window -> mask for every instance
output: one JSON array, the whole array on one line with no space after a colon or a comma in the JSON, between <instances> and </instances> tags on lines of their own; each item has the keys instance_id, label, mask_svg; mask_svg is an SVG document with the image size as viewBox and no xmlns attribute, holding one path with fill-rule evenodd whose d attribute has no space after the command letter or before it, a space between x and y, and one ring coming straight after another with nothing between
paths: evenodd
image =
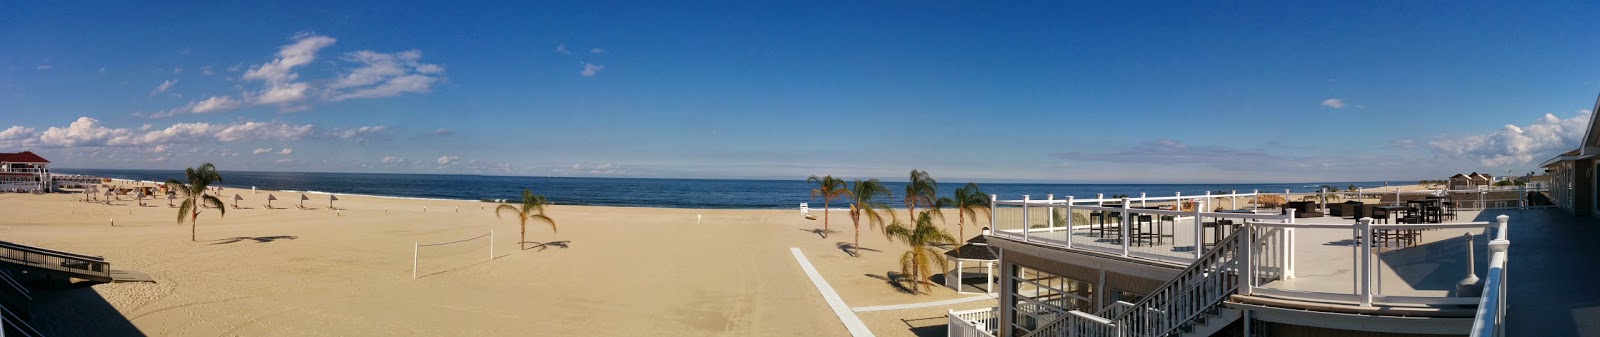
<instances>
[{"instance_id":1,"label":"window","mask_svg":"<svg viewBox=\"0 0 1600 337\"><path fill-rule=\"evenodd\" d=\"M1136 303L1143 299L1145 296L1137 293L1120 290L1115 290L1110 292L1112 302L1121 301L1131 303Z\"/></svg>"},{"instance_id":2,"label":"window","mask_svg":"<svg viewBox=\"0 0 1600 337\"><path fill-rule=\"evenodd\" d=\"M1011 305L1014 310L1013 327L1015 335L1023 335L1064 315L1069 311L1074 310L1093 313L1093 285L1087 282L1068 278L1020 265L1016 265L1010 276L1014 301Z\"/></svg>"}]
</instances>

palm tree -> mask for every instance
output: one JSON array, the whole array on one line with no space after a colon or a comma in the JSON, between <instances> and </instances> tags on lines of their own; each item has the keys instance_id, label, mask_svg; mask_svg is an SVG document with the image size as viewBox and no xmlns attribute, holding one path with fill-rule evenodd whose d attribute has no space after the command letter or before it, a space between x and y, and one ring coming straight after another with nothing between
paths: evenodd
<instances>
[{"instance_id":1,"label":"palm tree","mask_svg":"<svg viewBox=\"0 0 1600 337\"><path fill-rule=\"evenodd\" d=\"M913 169L910 173L910 177L905 188L905 204L908 210L908 216L914 219L918 205L927 206L933 209L938 217L942 220L943 216L939 211L940 206L937 202L937 182L925 171L921 171Z\"/></svg>"},{"instance_id":2,"label":"palm tree","mask_svg":"<svg viewBox=\"0 0 1600 337\"><path fill-rule=\"evenodd\" d=\"M557 231L556 222L551 218L545 214L545 206L549 204L548 200L543 196L533 194L530 189L525 188L522 194L522 202L520 207L507 204L502 204L497 207L495 211L497 218L501 217L502 212L510 212L517 215L520 221L520 232L519 247L525 249L524 245L526 242L526 227L528 220L533 219L547 223L551 226L553 233Z\"/></svg>"},{"instance_id":3,"label":"palm tree","mask_svg":"<svg viewBox=\"0 0 1600 337\"><path fill-rule=\"evenodd\" d=\"M917 215L915 228L908 228L897 222L887 227L886 231L891 241L901 241L910 246L910 250L904 253L901 258L902 274L910 277L913 282L922 283L924 293L930 289L927 279L935 272L930 263L938 263L940 271L946 267L946 262L933 247L938 244L953 244L957 240L934 225L928 210Z\"/></svg>"},{"instance_id":4,"label":"palm tree","mask_svg":"<svg viewBox=\"0 0 1600 337\"><path fill-rule=\"evenodd\" d=\"M223 181L212 163L205 163L198 168L187 168L185 172L187 183L171 178L166 184L168 191L178 191L185 199L178 209L177 223L182 224L187 214L191 227L191 241L197 241L196 229L198 216L202 210L201 206L216 207L219 211L219 217L224 216L226 210L223 203L219 198L206 194L210 184Z\"/></svg>"},{"instance_id":5,"label":"palm tree","mask_svg":"<svg viewBox=\"0 0 1600 337\"><path fill-rule=\"evenodd\" d=\"M955 208L958 213L958 240L965 240L964 229L965 220L971 218L975 224L978 222L978 212L984 213L986 217L991 213L991 200L988 195L983 193L976 184L969 182L966 186L956 189L954 193L954 198L941 198L937 204L947 205ZM960 245L957 248L959 254Z\"/></svg>"},{"instance_id":6,"label":"palm tree","mask_svg":"<svg viewBox=\"0 0 1600 337\"><path fill-rule=\"evenodd\" d=\"M813 198L821 197L824 202L824 225L823 236L825 237L829 230L829 204L831 200L840 198L849 195L845 181L828 175L820 178L812 174L807 180L808 184L813 183L819 184L817 188L812 190L811 194Z\"/></svg>"},{"instance_id":7,"label":"palm tree","mask_svg":"<svg viewBox=\"0 0 1600 337\"><path fill-rule=\"evenodd\" d=\"M886 204L877 201L877 197L892 197L891 193L877 178L864 181L857 179L849 185L849 196L853 199L849 213L854 224L855 232L855 241L852 247L852 255L859 256L859 240L861 224L864 216L868 222L869 226L874 227L882 226L885 222L884 215L887 214L892 221L896 217Z\"/></svg>"}]
</instances>

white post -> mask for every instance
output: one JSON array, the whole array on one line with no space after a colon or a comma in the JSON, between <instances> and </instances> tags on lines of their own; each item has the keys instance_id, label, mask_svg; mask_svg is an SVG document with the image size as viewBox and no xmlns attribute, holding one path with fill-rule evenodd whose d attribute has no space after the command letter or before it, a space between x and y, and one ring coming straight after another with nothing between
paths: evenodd
<instances>
[{"instance_id":1,"label":"white post","mask_svg":"<svg viewBox=\"0 0 1600 337\"><path fill-rule=\"evenodd\" d=\"M1240 208L1237 207L1237 197L1238 191L1236 190L1230 190L1230 209L1236 210Z\"/></svg>"},{"instance_id":2,"label":"white post","mask_svg":"<svg viewBox=\"0 0 1600 337\"><path fill-rule=\"evenodd\" d=\"M1356 191L1358 195L1357 196L1357 200L1364 200L1364 193L1363 188L1359 187L1357 187Z\"/></svg>"},{"instance_id":3,"label":"white post","mask_svg":"<svg viewBox=\"0 0 1600 337\"><path fill-rule=\"evenodd\" d=\"M1054 201L1054 194L1047 194L1047 206L1050 208L1047 208L1047 228L1053 229L1055 224L1054 222L1055 208L1053 207Z\"/></svg>"},{"instance_id":4,"label":"white post","mask_svg":"<svg viewBox=\"0 0 1600 337\"><path fill-rule=\"evenodd\" d=\"M1140 195L1141 207L1143 207L1147 206L1146 201L1147 194L1145 192L1141 192Z\"/></svg>"},{"instance_id":5,"label":"white post","mask_svg":"<svg viewBox=\"0 0 1600 337\"><path fill-rule=\"evenodd\" d=\"M1238 268L1239 293L1250 296L1253 292L1255 273L1253 272L1255 263L1253 252L1252 254L1254 244L1252 242L1254 226L1246 222L1239 227L1240 232L1237 236L1237 245L1240 252L1238 258L1242 260L1243 265Z\"/></svg>"},{"instance_id":6,"label":"white post","mask_svg":"<svg viewBox=\"0 0 1600 337\"><path fill-rule=\"evenodd\" d=\"M1131 205L1129 204L1130 200L1124 196L1121 201L1122 212L1121 215L1121 224L1120 228L1121 236L1122 256L1127 257L1129 254L1129 228L1131 225L1131 214L1128 212Z\"/></svg>"},{"instance_id":7,"label":"white post","mask_svg":"<svg viewBox=\"0 0 1600 337\"><path fill-rule=\"evenodd\" d=\"M1104 196L1103 193L1097 193L1096 196L1096 206L1104 206L1103 203Z\"/></svg>"},{"instance_id":8,"label":"white post","mask_svg":"<svg viewBox=\"0 0 1600 337\"><path fill-rule=\"evenodd\" d=\"M418 263L417 263L420 244L419 242L414 242L413 266L413 279L417 279L417 269Z\"/></svg>"},{"instance_id":9,"label":"white post","mask_svg":"<svg viewBox=\"0 0 1600 337\"><path fill-rule=\"evenodd\" d=\"M494 252L495 234L494 230L491 230L490 237L491 237L490 241L489 254L489 260L492 260L494 257Z\"/></svg>"},{"instance_id":10,"label":"white post","mask_svg":"<svg viewBox=\"0 0 1600 337\"><path fill-rule=\"evenodd\" d=\"M1328 191L1328 187L1319 188L1320 201L1322 204L1320 208L1325 214L1328 213L1327 201L1328 201L1327 195Z\"/></svg>"},{"instance_id":11,"label":"white post","mask_svg":"<svg viewBox=\"0 0 1600 337\"><path fill-rule=\"evenodd\" d=\"M1371 286L1371 247L1374 242L1370 226L1371 218L1361 218L1357 224L1358 230L1361 231L1363 240L1360 245L1360 255L1358 273L1360 276L1359 288L1360 306L1365 307L1371 307L1373 298Z\"/></svg>"},{"instance_id":12,"label":"white post","mask_svg":"<svg viewBox=\"0 0 1600 337\"><path fill-rule=\"evenodd\" d=\"M1067 223L1066 224L1067 237L1066 244L1067 248L1072 249L1073 225L1074 215L1072 208L1075 197L1068 195L1065 210L1067 214L1066 219Z\"/></svg>"},{"instance_id":13,"label":"white post","mask_svg":"<svg viewBox=\"0 0 1600 337\"><path fill-rule=\"evenodd\" d=\"M1488 209L1484 199L1487 192L1481 192L1479 193L1478 202L1478 208L1480 211Z\"/></svg>"},{"instance_id":14,"label":"white post","mask_svg":"<svg viewBox=\"0 0 1600 337\"><path fill-rule=\"evenodd\" d=\"M1252 200L1252 207L1255 209L1260 209L1260 194L1259 189L1253 189L1252 192L1253 199Z\"/></svg>"},{"instance_id":15,"label":"white post","mask_svg":"<svg viewBox=\"0 0 1600 337\"><path fill-rule=\"evenodd\" d=\"M1400 190L1399 187L1395 187L1395 205L1393 206L1401 206L1400 194Z\"/></svg>"},{"instance_id":16,"label":"white post","mask_svg":"<svg viewBox=\"0 0 1600 337\"><path fill-rule=\"evenodd\" d=\"M1022 210L1023 210L1022 234L1024 242L1029 242L1029 233L1031 225L1031 221L1029 205L1030 197L1029 195L1024 195Z\"/></svg>"},{"instance_id":17,"label":"white post","mask_svg":"<svg viewBox=\"0 0 1600 337\"><path fill-rule=\"evenodd\" d=\"M1203 253L1203 243L1204 229L1202 217L1202 207L1197 199L1192 212L1194 233L1194 242L1195 244L1194 255L1196 259L1200 258ZM1174 232L1177 232L1177 216L1174 216ZM1214 240L1220 241L1223 237L1215 237ZM1178 194L1181 198L1181 193Z\"/></svg>"},{"instance_id":18,"label":"white post","mask_svg":"<svg viewBox=\"0 0 1600 337\"><path fill-rule=\"evenodd\" d=\"M1197 200L1196 207L1197 209L1201 209L1203 204L1209 211L1209 203L1211 199L1211 191L1206 191L1204 197L1203 202L1197 202L1201 200Z\"/></svg>"}]
</instances>

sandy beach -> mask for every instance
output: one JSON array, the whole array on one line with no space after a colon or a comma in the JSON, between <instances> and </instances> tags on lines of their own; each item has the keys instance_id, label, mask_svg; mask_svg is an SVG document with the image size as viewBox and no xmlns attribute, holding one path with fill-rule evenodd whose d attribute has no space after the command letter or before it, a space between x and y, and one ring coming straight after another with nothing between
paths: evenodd
<instances>
[{"instance_id":1,"label":"sandy beach","mask_svg":"<svg viewBox=\"0 0 1600 337\"><path fill-rule=\"evenodd\" d=\"M552 205L548 214L559 222L559 233L542 224L529 224L528 242L553 243L519 250L516 218L497 219L489 202L420 200L339 195L338 212L328 209L327 195L312 194L306 210L295 209L298 193L228 189L225 195L242 194L247 198L221 218L210 208L199 217L198 242L189 241L189 225L175 223L177 211L161 199L142 207L125 196L109 205L80 202L81 194L0 194L0 240L106 257L113 268L147 273L158 282L102 284L41 291L33 309L39 328L52 335L266 336L293 335L478 335L845 336L848 332L789 251L798 247L850 308L919 303L972 297L938 286L929 294L907 294L883 279L898 268L904 244L887 242L876 230L862 229L862 257L852 257L839 247L853 238L847 213L835 209L831 224L838 232L824 239L811 231L823 226L822 220L805 220L796 210L713 210ZM957 304L858 313L874 334L881 336L944 335L945 311L994 306L993 298ZM485 238L419 250L418 280L412 278L413 245L475 238L494 230L493 260ZM274 210L262 207L269 192L278 196ZM968 225L967 236L977 235L979 226Z\"/></svg>"}]
</instances>

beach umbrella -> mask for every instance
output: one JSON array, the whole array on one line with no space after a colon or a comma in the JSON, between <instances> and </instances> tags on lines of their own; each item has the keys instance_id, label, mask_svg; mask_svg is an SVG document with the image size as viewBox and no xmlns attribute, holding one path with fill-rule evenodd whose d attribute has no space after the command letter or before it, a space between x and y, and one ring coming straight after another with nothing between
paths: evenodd
<instances>
[{"instance_id":1,"label":"beach umbrella","mask_svg":"<svg viewBox=\"0 0 1600 337\"><path fill-rule=\"evenodd\" d=\"M106 203L109 204L113 197L114 193L113 194L113 189L107 189L104 194L105 200Z\"/></svg>"},{"instance_id":2,"label":"beach umbrella","mask_svg":"<svg viewBox=\"0 0 1600 337\"><path fill-rule=\"evenodd\" d=\"M234 201L234 207L238 209L237 202L243 200L242 196L238 194L237 193L233 199Z\"/></svg>"},{"instance_id":3,"label":"beach umbrella","mask_svg":"<svg viewBox=\"0 0 1600 337\"><path fill-rule=\"evenodd\" d=\"M305 195L302 192L300 200L300 207L303 208L304 201L309 200L311 199Z\"/></svg>"},{"instance_id":4,"label":"beach umbrella","mask_svg":"<svg viewBox=\"0 0 1600 337\"><path fill-rule=\"evenodd\" d=\"M329 196L330 198L330 209L334 209L333 202L338 200L336 197L336 196L330 194Z\"/></svg>"},{"instance_id":5,"label":"beach umbrella","mask_svg":"<svg viewBox=\"0 0 1600 337\"><path fill-rule=\"evenodd\" d=\"M174 202L176 198L177 198L175 193L170 193L170 191L167 195L167 199L169 200L169 207L175 207Z\"/></svg>"},{"instance_id":6,"label":"beach umbrella","mask_svg":"<svg viewBox=\"0 0 1600 337\"><path fill-rule=\"evenodd\" d=\"M143 189L139 189L136 194L135 197L138 201L140 206L144 206L146 204L144 203L145 195Z\"/></svg>"},{"instance_id":7,"label":"beach umbrella","mask_svg":"<svg viewBox=\"0 0 1600 337\"><path fill-rule=\"evenodd\" d=\"M270 210L272 208L271 203L271 201L276 200L278 199L273 195L271 194L270 193L267 199L267 206Z\"/></svg>"}]
</instances>

